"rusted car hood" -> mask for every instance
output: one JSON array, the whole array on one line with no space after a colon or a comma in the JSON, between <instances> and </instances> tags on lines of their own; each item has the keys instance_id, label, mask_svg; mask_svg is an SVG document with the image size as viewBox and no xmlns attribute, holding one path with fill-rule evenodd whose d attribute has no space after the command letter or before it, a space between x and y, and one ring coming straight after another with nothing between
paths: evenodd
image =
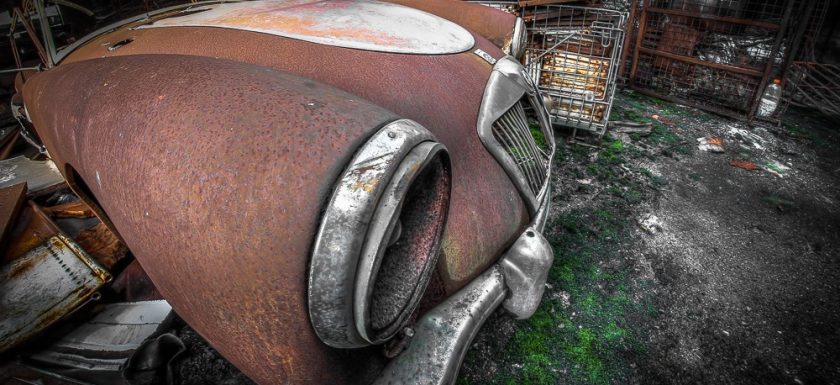
<instances>
[{"instance_id":1,"label":"rusted car hood","mask_svg":"<svg viewBox=\"0 0 840 385\"><path fill-rule=\"evenodd\" d=\"M272 1L258 0L245 3L225 3L202 6L184 14L156 21L138 28L158 28L199 26L252 31L333 46L385 52L419 54L447 54L463 52L474 46L474 39L466 29L448 20L410 7L378 1L334 1L298 0Z\"/></svg>"},{"instance_id":2,"label":"rusted car hood","mask_svg":"<svg viewBox=\"0 0 840 385\"><path fill-rule=\"evenodd\" d=\"M453 190L448 230L445 236L441 272L447 287L450 291L461 287L487 267L513 240L514 235L523 229L528 219L520 198L505 173L479 141L476 132L476 119L492 65L472 52L479 48L497 59L505 55L488 40L474 34L475 45L465 52L445 55L422 55L379 52L332 46L269 34L235 29L203 27L139 28L150 24L146 20L94 39L65 58L62 64L113 57L150 54L186 55L225 59L269 67L333 86L370 101L403 117L417 121L430 130L457 156L453 157ZM499 200L512 203L504 206L483 204ZM116 49L109 49L114 43L131 41Z\"/></svg>"}]
</instances>

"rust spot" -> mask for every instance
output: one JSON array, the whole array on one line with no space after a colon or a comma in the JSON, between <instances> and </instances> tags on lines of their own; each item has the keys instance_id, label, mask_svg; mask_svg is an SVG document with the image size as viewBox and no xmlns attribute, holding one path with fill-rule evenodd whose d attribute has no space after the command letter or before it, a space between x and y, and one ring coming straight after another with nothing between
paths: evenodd
<instances>
[{"instance_id":1,"label":"rust spot","mask_svg":"<svg viewBox=\"0 0 840 385\"><path fill-rule=\"evenodd\" d=\"M17 278L23 275L37 265L37 263L47 254L39 254L37 258L21 258L17 260L12 262L8 275L6 278L7 279Z\"/></svg>"},{"instance_id":2,"label":"rust spot","mask_svg":"<svg viewBox=\"0 0 840 385\"><path fill-rule=\"evenodd\" d=\"M48 207L43 208L44 213L53 218L89 218L94 216L94 214L90 207L80 201Z\"/></svg>"},{"instance_id":3,"label":"rust spot","mask_svg":"<svg viewBox=\"0 0 840 385\"><path fill-rule=\"evenodd\" d=\"M104 267L109 269L125 256L128 250L118 238L102 223L100 223L91 228L83 230L75 239L79 246Z\"/></svg>"},{"instance_id":4,"label":"rust spot","mask_svg":"<svg viewBox=\"0 0 840 385\"><path fill-rule=\"evenodd\" d=\"M377 177L365 180L359 180L352 185L350 189L357 190L363 190L369 193L373 191L376 187L381 179L381 176L375 176Z\"/></svg>"}]
</instances>

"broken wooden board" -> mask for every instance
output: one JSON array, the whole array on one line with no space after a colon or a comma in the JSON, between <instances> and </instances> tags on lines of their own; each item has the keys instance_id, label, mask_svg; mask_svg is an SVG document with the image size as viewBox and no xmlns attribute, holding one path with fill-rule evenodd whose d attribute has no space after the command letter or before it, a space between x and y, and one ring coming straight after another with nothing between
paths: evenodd
<instances>
[{"instance_id":1,"label":"broken wooden board","mask_svg":"<svg viewBox=\"0 0 840 385\"><path fill-rule=\"evenodd\" d=\"M26 194L27 188L26 182L0 189L0 245L5 245L4 240L13 226L19 213Z\"/></svg>"}]
</instances>

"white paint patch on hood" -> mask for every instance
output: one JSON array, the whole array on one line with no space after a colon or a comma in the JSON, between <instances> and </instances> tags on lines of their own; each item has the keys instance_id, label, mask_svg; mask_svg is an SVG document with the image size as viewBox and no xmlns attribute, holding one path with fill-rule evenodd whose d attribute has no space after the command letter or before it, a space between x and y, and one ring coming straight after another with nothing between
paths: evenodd
<instances>
[{"instance_id":1,"label":"white paint patch on hood","mask_svg":"<svg viewBox=\"0 0 840 385\"><path fill-rule=\"evenodd\" d=\"M333 46L391 53L432 54L450 54L468 51L475 43L472 34L462 27L443 18L418 10L404 6L376 1L347 0L329 1L299 0L265 0L236 3L225 3L190 9L189 14L162 19L140 28L183 27L217 27L258 32Z\"/></svg>"}]
</instances>

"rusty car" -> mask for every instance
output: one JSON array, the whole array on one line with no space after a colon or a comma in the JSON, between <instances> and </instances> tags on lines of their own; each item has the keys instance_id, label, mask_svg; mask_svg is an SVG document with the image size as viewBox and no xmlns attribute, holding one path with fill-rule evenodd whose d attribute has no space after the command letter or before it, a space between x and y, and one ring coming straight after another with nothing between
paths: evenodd
<instances>
[{"instance_id":1,"label":"rusty car","mask_svg":"<svg viewBox=\"0 0 840 385\"><path fill-rule=\"evenodd\" d=\"M551 123L537 88L520 63L526 33L519 17L477 4L442 0L361 1L261 0L191 3L151 12L110 25L58 50L46 42L47 64L20 76L13 105L71 188L130 249L173 310L242 372L259 384L452 384L472 339L489 315L501 308L522 320L538 308L554 253L542 234L550 204L551 163L556 148Z\"/></svg>"}]
</instances>

